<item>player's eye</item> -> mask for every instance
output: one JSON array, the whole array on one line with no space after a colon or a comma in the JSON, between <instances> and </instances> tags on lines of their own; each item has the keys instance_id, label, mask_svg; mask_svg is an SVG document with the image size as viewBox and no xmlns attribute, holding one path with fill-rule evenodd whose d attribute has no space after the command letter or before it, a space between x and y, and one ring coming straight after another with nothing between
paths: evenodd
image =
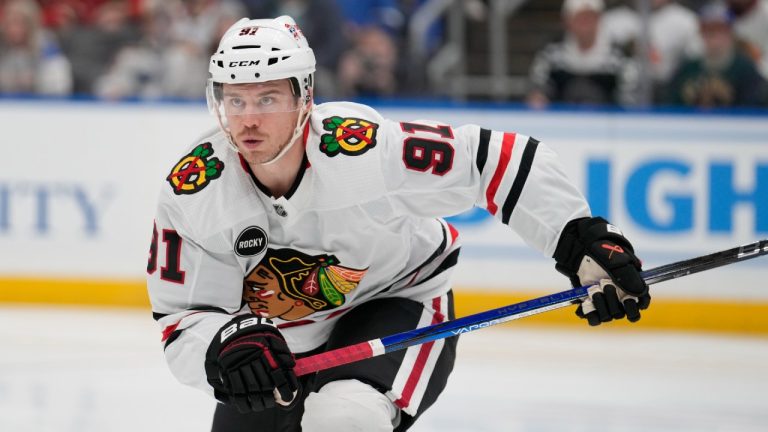
<instances>
[{"instance_id":1,"label":"player's eye","mask_svg":"<svg viewBox=\"0 0 768 432\"><path fill-rule=\"evenodd\" d=\"M268 106L274 104L276 99L270 96L264 96L259 99L259 101L260 105L264 106Z\"/></svg>"},{"instance_id":2,"label":"player's eye","mask_svg":"<svg viewBox=\"0 0 768 432\"><path fill-rule=\"evenodd\" d=\"M242 98L238 97L230 97L228 101L229 105L235 108L242 108L245 104L244 100Z\"/></svg>"}]
</instances>

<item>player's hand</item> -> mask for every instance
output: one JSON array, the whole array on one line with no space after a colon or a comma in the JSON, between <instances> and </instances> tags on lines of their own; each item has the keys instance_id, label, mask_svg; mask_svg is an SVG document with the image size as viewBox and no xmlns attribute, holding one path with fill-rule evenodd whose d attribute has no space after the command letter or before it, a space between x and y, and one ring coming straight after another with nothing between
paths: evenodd
<instances>
[{"instance_id":1,"label":"player's hand","mask_svg":"<svg viewBox=\"0 0 768 432\"><path fill-rule=\"evenodd\" d=\"M641 277L641 262L634 254L633 247L618 229L601 218L586 218L572 221L567 224L560 239L555 255L558 270L569 276L574 286L584 286L591 285L588 291L589 296L578 308L576 312L579 317L584 318L593 326L616 319L626 318L631 322L637 322L641 316L640 311L648 308L651 299L647 285Z\"/></svg>"},{"instance_id":2,"label":"player's hand","mask_svg":"<svg viewBox=\"0 0 768 432\"><path fill-rule=\"evenodd\" d=\"M235 318L220 329L209 347L206 357L206 371L209 383L214 387L216 397L223 402L233 404L241 413L259 411L280 405L289 406L296 397L300 386L294 371L295 360L280 332L269 319L244 314Z\"/></svg>"}]
</instances>

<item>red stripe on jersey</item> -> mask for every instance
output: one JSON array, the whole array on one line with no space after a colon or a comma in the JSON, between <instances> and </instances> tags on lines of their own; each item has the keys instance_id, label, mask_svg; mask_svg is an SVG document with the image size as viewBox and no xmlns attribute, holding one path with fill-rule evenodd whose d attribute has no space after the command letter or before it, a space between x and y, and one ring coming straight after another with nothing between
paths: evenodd
<instances>
[{"instance_id":1,"label":"red stripe on jersey","mask_svg":"<svg viewBox=\"0 0 768 432\"><path fill-rule=\"evenodd\" d=\"M404 409L409 406L411 398L416 387L422 376L423 371L431 351L434 345L434 341L422 344L412 370L406 382L400 398L394 402L399 408ZM433 309L435 310L431 325L439 323L443 321L444 317L440 310L442 300L438 297L432 300ZM429 379L429 377L424 378Z\"/></svg>"},{"instance_id":2,"label":"red stripe on jersey","mask_svg":"<svg viewBox=\"0 0 768 432\"><path fill-rule=\"evenodd\" d=\"M302 143L304 148L306 148L310 127L310 120L305 123L304 129L302 133Z\"/></svg>"},{"instance_id":3,"label":"red stripe on jersey","mask_svg":"<svg viewBox=\"0 0 768 432\"><path fill-rule=\"evenodd\" d=\"M452 225L449 223L447 223L450 232L451 238L451 244L453 244L456 240L458 238L459 234L458 230Z\"/></svg>"},{"instance_id":4,"label":"red stripe on jersey","mask_svg":"<svg viewBox=\"0 0 768 432\"><path fill-rule=\"evenodd\" d=\"M161 342L165 342L170 336L177 328L180 324L181 320L175 323L175 324L165 327L162 332L162 337Z\"/></svg>"},{"instance_id":5,"label":"red stripe on jersey","mask_svg":"<svg viewBox=\"0 0 768 432\"><path fill-rule=\"evenodd\" d=\"M346 308L345 309L337 310L333 312L323 319L326 320L327 320L338 316L342 314L347 312L350 309Z\"/></svg>"},{"instance_id":6,"label":"red stripe on jersey","mask_svg":"<svg viewBox=\"0 0 768 432\"><path fill-rule=\"evenodd\" d=\"M432 325L443 322L445 319L445 317L441 311L441 297L437 297L433 299L432 304L433 309L435 312L433 318Z\"/></svg>"},{"instance_id":7,"label":"red stripe on jersey","mask_svg":"<svg viewBox=\"0 0 768 432\"><path fill-rule=\"evenodd\" d=\"M277 327L279 329L289 328L313 323L316 321L310 320L301 320L299 321L294 321L278 324Z\"/></svg>"},{"instance_id":8,"label":"red stripe on jersey","mask_svg":"<svg viewBox=\"0 0 768 432\"><path fill-rule=\"evenodd\" d=\"M307 142L310 129L310 121L307 121L304 128L302 135L302 143L305 150L306 150ZM306 164L304 168L307 169L311 167L311 164L308 158Z\"/></svg>"},{"instance_id":9,"label":"red stripe on jersey","mask_svg":"<svg viewBox=\"0 0 768 432\"><path fill-rule=\"evenodd\" d=\"M500 158L493 176L489 185L486 191L487 210L494 216L499 208L494 201L494 197L503 178L512 154L513 147L516 136L514 133L504 133Z\"/></svg>"},{"instance_id":10,"label":"red stripe on jersey","mask_svg":"<svg viewBox=\"0 0 768 432\"><path fill-rule=\"evenodd\" d=\"M180 319L180 320L173 324L164 328L162 332L162 342L166 341L170 336L178 327L183 320L193 315L204 312L206 311L193 311L185 316Z\"/></svg>"},{"instance_id":11,"label":"red stripe on jersey","mask_svg":"<svg viewBox=\"0 0 768 432\"><path fill-rule=\"evenodd\" d=\"M248 166L247 162L244 158L240 153L238 153L238 157L242 168L245 172L250 174L249 166Z\"/></svg>"}]
</instances>

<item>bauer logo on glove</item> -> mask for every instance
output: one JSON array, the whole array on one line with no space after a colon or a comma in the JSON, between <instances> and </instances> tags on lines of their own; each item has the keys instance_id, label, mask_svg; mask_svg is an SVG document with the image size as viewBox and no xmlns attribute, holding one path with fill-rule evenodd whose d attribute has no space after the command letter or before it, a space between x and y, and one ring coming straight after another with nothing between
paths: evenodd
<instances>
[{"instance_id":1,"label":"bauer logo on glove","mask_svg":"<svg viewBox=\"0 0 768 432\"><path fill-rule=\"evenodd\" d=\"M233 404L241 413L256 412L271 408L277 405L288 406L295 400L300 386L294 371L295 360L282 335L270 320L249 315L239 315L219 330L218 337L214 338L206 353L205 368L208 382L213 387L216 398L223 402Z\"/></svg>"}]
</instances>

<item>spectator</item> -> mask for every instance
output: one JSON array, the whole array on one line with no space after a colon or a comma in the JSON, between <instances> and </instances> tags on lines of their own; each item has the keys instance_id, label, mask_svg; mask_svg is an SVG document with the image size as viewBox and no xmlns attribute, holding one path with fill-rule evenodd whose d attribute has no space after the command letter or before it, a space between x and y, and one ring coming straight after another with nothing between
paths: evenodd
<instances>
[{"instance_id":1,"label":"spectator","mask_svg":"<svg viewBox=\"0 0 768 432\"><path fill-rule=\"evenodd\" d=\"M84 5L82 2L76 2L69 0L38 0L39 5L40 3L44 27L57 32L63 29L68 29L80 24L83 13L82 9Z\"/></svg>"},{"instance_id":2,"label":"spectator","mask_svg":"<svg viewBox=\"0 0 768 432\"><path fill-rule=\"evenodd\" d=\"M106 73L120 49L138 40L139 34L137 29L130 20L130 10L127 3L119 1L108 1L101 4L93 13L93 22L84 26L77 26L62 29L60 33L63 49L72 62L74 81L74 89L75 93L93 94L93 86L97 79Z\"/></svg>"},{"instance_id":3,"label":"spectator","mask_svg":"<svg viewBox=\"0 0 768 432\"><path fill-rule=\"evenodd\" d=\"M293 17L309 42L315 49L318 73L314 75L316 80L314 90L317 96L323 98L333 98L338 96L338 89L336 81L340 59L349 44L344 29L345 23L343 14L336 0L243 0L250 17L255 19L288 15Z\"/></svg>"},{"instance_id":4,"label":"spectator","mask_svg":"<svg viewBox=\"0 0 768 432\"><path fill-rule=\"evenodd\" d=\"M398 0L335 0L339 5L345 20L354 29L360 29L375 26L383 29L392 36L400 33L405 21L401 6Z\"/></svg>"},{"instance_id":5,"label":"spectator","mask_svg":"<svg viewBox=\"0 0 768 432\"><path fill-rule=\"evenodd\" d=\"M344 97L381 97L392 96L397 90L397 78L398 50L391 36L378 26L371 26L356 30L352 49L345 53L341 60L339 68L339 86L340 94Z\"/></svg>"},{"instance_id":6,"label":"spectator","mask_svg":"<svg viewBox=\"0 0 768 432\"><path fill-rule=\"evenodd\" d=\"M144 99L156 99L164 97L190 99L203 98L207 75L207 59L201 54L199 49L191 49L189 44L178 43L171 39L171 20L167 10L159 7L146 9L142 24L142 39L138 44L125 47L119 53L109 71L96 82L95 92L100 98L113 100L134 97Z\"/></svg>"},{"instance_id":7,"label":"spectator","mask_svg":"<svg viewBox=\"0 0 768 432\"><path fill-rule=\"evenodd\" d=\"M231 17L242 17L246 15L246 10L242 2L238 0L163 0L157 3L165 8L170 15L171 23L171 37L175 42L186 44L189 51L196 51L199 56L204 59L206 64L211 53L215 48L211 49L218 41L220 23L223 19L231 21Z\"/></svg>"},{"instance_id":8,"label":"spectator","mask_svg":"<svg viewBox=\"0 0 768 432\"><path fill-rule=\"evenodd\" d=\"M648 59L653 80L655 97L656 101L664 93L664 87L682 62L688 58L700 54L702 46L697 17L693 11L671 0L651 0L651 12L649 26ZM603 33L613 44L623 47L630 55L634 55L637 44L642 36L642 23L640 15L632 8L625 6L612 9L606 12L601 24Z\"/></svg>"},{"instance_id":9,"label":"spectator","mask_svg":"<svg viewBox=\"0 0 768 432\"><path fill-rule=\"evenodd\" d=\"M431 0L398 0L398 7L405 20L398 34L394 35L399 53L397 70L398 76L398 91L406 94L410 97L421 97L433 94L427 75L427 65L429 61L439 50L445 42L445 19L441 18L431 23L428 28L424 29L425 40L411 40L411 28L414 24L414 20L420 10ZM466 1L462 2L465 9L464 12L468 17L472 14L466 9L477 10L476 4L481 0L476 0L472 2ZM475 5L474 9L469 5Z\"/></svg>"},{"instance_id":10,"label":"spectator","mask_svg":"<svg viewBox=\"0 0 768 432\"><path fill-rule=\"evenodd\" d=\"M126 4L129 16L133 19L140 18L141 12L148 0L37 0L37 3L41 6L44 26L52 30L58 30L82 23L91 24L95 22L100 11L100 7L107 2L119 1Z\"/></svg>"},{"instance_id":11,"label":"spectator","mask_svg":"<svg viewBox=\"0 0 768 432\"><path fill-rule=\"evenodd\" d=\"M768 0L728 0L729 9L735 15L734 29L735 33L741 41L745 43L747 51L756 63L760 71L764 78L768 79Z\"/></svg>"},{"instance_id":12,"label":"spectator","mask_svg":"<svg viewBox=\"0 0 768 432\"><path fill-rule=\"evenodd\" d=\"M604 5L603 0L565 0L562 11L565 34L563 42L551 44L537 54L531 66L530 75L531 88L527 100L530 107L541 108L552 102L598 104L615 104L628 105L634 103L637 79L636 70L633 63L629 61L603 37L598 37L599 24Z\"/></svg>"},{"instance_id":13,"label":"spectator","mask_svg":"<svg viewBox=\"0 0 768 432\"><path fill-rule=\"evenodd\" d=\"M670 86L669 100L672 104L705 108L720 107L753 106L765 105L768 100L766 82L760 75L750 58L738 50L732 26L734 19L723 2L717 2L706 5L702 10L700 16L700 29L704 42L704 52L702 56L687 61L676 74Z\"/></svg>"},{"instance_id":14,"label":"spectator","mask_svg":"<svg viewBox=\"0 0 768 432\"><path fill-rule=\"evenodd\" d=\"M42 28L41 14L38 5L32 0L12 0L4 4L2 11L2 26L0 26L0 93L21 93L51 95L68 95L72 89L72 76L69 62L60 50L53 36Z\"/></svg>"}]
</instances>

